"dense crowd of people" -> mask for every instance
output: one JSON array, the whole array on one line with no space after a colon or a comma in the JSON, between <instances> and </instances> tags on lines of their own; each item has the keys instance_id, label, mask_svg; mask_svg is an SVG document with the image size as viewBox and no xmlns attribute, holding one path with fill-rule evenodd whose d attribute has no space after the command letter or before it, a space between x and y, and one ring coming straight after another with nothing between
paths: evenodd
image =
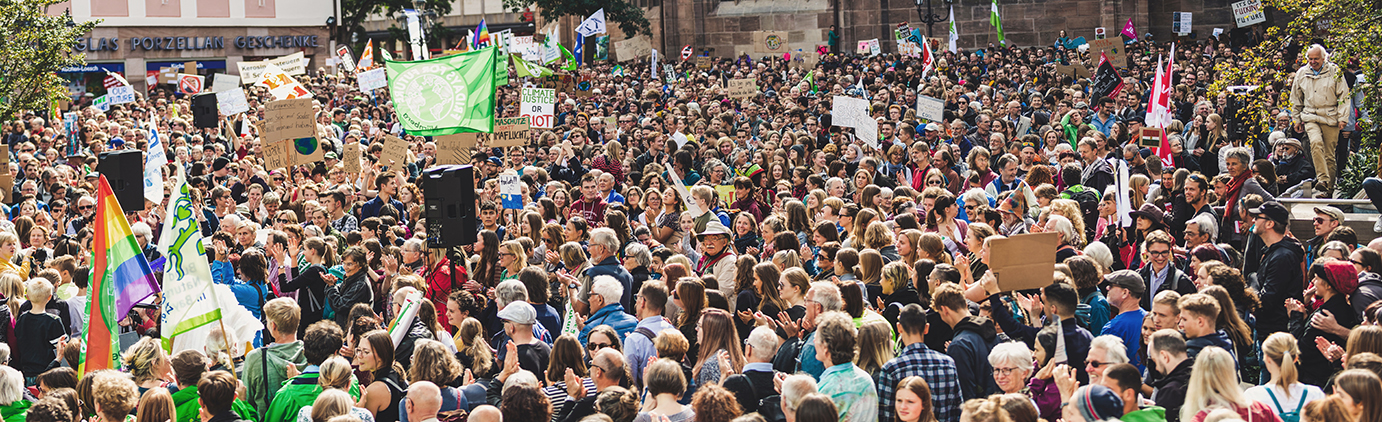
<instances>
[{"instance_id":1,"label":"dense crowd of people","mask_svg":"<svg viewBox=\"0 0 1382 422\"><path fill-rule=\"evenodd\" d=\"M1058 73L1056 63L1097 64L1098 57L1058 46L940 52L933 67L909 57L825 55L817 64L777 57L716 59L709 70L683 60L652 78L647 62L605 63L579 69L594 81L589 93L558 92L554 129L534 129L527 145L469 150L476 182L476 242L452 248L428 248L421 173L451 152L402 128L386 90L360 93L352 76L319 69L299 79L314 95L324 162L266 169L257 128L270 92L248 88L251 111L215 128L194 128L188 98L161 86L105 113L79 100L78 142L70 142L60 120L30 113L3 125L13 183L0 224L0 337L0 415L8 422L163 421L703 421L1382 421L1382 241L1363 245L1335 206L1314 207L1313 238L1299 239L1288 230L1292 213L1276 199L1306 181L1327 197L1338 181L1337 161L1357 145L1356 61L1331 59L1321 46L1285 53L1275 71L1295 73L1288 85L1260 87L1274 109L1262 133L1229 132L1228 95L1208 93L1218 65L1238 61L1232 49L1212 40L1176 46L1167 161L1139 144L1157 64L1172 45L1145 41L1130 44L1121 92L1095 97L1088 79ZM215 327L203 349L167 350L160 339L158 306L137 307L122 322L122 369L79 372L91 293L97 155L106 150L147 149L154 129L171 159L163 174L187 173L214 279L266 328L251 339ZM990 268L992 244L1008 236L1055 232L1058 246L1049 286L1008 292ZM165 204L148 203L126 215L144 254L158 268ZM854 129L831 125L835 96L867 98L880 139L861 140ZM498 117L517 116L522 78L496 91ZM497 178L508 171L520 175L521 208L505 209ZM409 142L405 163L380 163L386 134ZM944 121L918 119L918 96L944 100ZM748 98L729 98L728 79L755 79L760 92ZM404 302L421 295L415 319L399 319ZM347 148L364 147L360 163L345 163ZM1382 179L1363 185L1382 194Z\"/></svg>"}]
</instances>

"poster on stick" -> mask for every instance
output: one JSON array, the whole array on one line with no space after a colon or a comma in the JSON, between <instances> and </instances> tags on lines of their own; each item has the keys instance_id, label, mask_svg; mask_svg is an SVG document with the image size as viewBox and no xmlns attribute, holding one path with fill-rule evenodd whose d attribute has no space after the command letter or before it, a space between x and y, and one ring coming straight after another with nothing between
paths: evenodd
<instances>
[{"instance_id":1,"label":"poster on stick","mask_svg":"<svg viewBox=\"0 0 1382 422\"><path fill-rule=\"evenodd\" d=\"M529 139L530 125L530 120L527 116L515 118L496 118L494 132L490 137L489 147L496 147L519 146L525 145Z\"/></svg>"},{"instance_id":2,"label":"poster on stick","mask_svg":"<svg viewBox=\"0 0 1382 422\"><path fill-rule=\"evenodd\" d=\"M270 102L264 105L265 120L260 124L263 138L275 140L295 139L315 136L315 128L313 108L313 100L308 97Z\"/></svg>"}]
</instances>

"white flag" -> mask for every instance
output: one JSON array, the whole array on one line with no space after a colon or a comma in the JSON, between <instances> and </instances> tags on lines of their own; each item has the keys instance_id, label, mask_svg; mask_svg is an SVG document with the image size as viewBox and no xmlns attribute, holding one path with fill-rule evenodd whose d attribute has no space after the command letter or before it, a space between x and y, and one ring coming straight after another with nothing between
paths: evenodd
<instances>
[{"instance_id":1,"label":"white flag","mask_svg":"<svg viewBox=\"0 0 1382 422\"><path fill-rule=\"evenodd\" d=\"M604 9L600 9L585 20L576 28L576 32L581 35L587 37L607 32Z\"/></svg>"},{"instance_id":2,"label":"white flag","mask_svg":"<svg viewBox=\"0 0 1382 422\"><path fill-rule=\"evenodd\" d=\"M164 298L160 332L163 337L163 347L171 353L174 338L222 318L222 312L217 300L210 268L202 242L203 235L194 214L202 212L201 207L195 204L189 190L183 167L179 163L170 201L167 206L167 220L157 244L158 249L167 259L164 268ZM205 338L200 341L205 345Z\"/></svg>"},{"instance_id":3,"label":"white flag","mask_svg":"<svg viewBox=\"0 0 1382 422\"><path fill-rule=\"evenodd\" d=\"M952 5L949 12L949 20L948 51L953 52L958 52L957 44L959 37L955 20L954 10Z\"/></svg>"}]
</instances>

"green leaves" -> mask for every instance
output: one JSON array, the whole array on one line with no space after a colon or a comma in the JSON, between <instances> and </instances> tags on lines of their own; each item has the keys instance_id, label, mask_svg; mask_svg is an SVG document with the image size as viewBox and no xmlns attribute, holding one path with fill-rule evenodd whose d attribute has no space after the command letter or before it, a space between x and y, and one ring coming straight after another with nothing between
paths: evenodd
<instances>
[{"instance_id":1,"label":"green leaves","mask_svg":"<svg viewBox=\"0 0 1382 422\"><path fill-rule=\"evenodd\" d=\"M0 41L0 79L0 113L1 118L9 118L24 110L49 110L54 102L67 96L63 81L55 72L64 67L84 64L84 54L74 52L72 48L76 40L91 30L98 22L73 23L67 14L54 16L44 13L48 6L59 3L59 0L6 0L0 10L0 32L5 34Z\"/></svg>"}]
</instances>

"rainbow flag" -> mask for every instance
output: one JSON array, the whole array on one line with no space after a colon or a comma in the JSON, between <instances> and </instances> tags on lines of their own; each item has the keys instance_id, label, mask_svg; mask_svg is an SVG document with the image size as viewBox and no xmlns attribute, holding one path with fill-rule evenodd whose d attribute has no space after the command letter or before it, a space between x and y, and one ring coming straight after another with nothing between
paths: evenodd
<instances>
[{"instance_id":1,"label":"rainbow flag","mask_svg":"<svg viewBox=\"0 0 1382 422\"><path fill-rule=\"evenodd\" d=\"M483 17L477 28L474 42L474 48L478 49L489 45L491 41L490 33L484 20Z\"/></svg>"},{"instance_id":2,"label":"rainbow flag","mask_svg":"<svg viewBox=\"0 0 1382 422\"><path fill-rule=\"evenodd\" d=\"M135 239L125 216L106 178L103 174L99 180L96 211L94 223L95 231L93 250L94 263L90 280L91 295L89 306L89 327L86 334L86 350L78 374L101 369L118 369L119 350L118 343L118 321L128 314L135 304L159 291L154 274Z\"/></svg>"}]
</instances>

